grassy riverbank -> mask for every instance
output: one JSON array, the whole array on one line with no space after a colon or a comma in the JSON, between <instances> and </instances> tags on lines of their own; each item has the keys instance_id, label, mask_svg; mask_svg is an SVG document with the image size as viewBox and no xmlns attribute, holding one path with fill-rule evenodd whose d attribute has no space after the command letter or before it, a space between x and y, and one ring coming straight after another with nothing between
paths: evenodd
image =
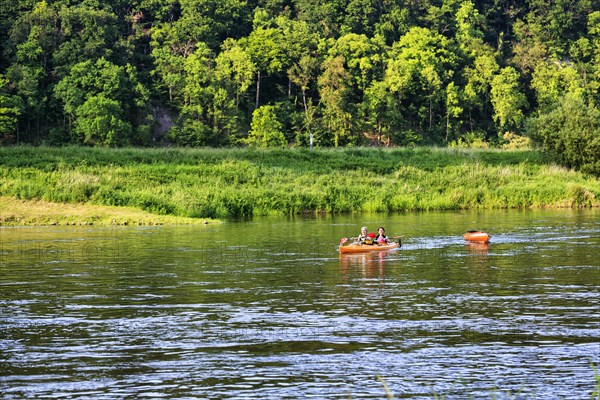
<instances>
[{"instance_id":1,"label":"grassy riverbank","mask_svg":"<svg viewBox=\"0 0 600 400\"><path fill-rule=\"evenodd\" d=\"M21 200L40 200L59 203L127 207L155 214L194 218L218 218L273 214L293 214L309 212L397 211L484 208L600 206L600 181L596 178L547 163L538 151L476 150L423 148L407 149L370 149L317 150L312 152L302 149L273 150L239 149L118 149L71 147L60 148L41 147L1 147L0 152L0 196Z\"/></svg>"},{"instance_id":2,"label":"grassy riverbank","mask_svg":"<svg viewBox=\"0 0 600 400\"><path fill-rule=\"evenodd\" d=\"M0 196L0 225L97 225L101 226L116 225L170 225L205 224L215 222L203 219L164 215L158 215L130 207L103 206L90 204L72 204L56 203L39 200L21 200L10 197Z\"/></svg>"}]
</instances>

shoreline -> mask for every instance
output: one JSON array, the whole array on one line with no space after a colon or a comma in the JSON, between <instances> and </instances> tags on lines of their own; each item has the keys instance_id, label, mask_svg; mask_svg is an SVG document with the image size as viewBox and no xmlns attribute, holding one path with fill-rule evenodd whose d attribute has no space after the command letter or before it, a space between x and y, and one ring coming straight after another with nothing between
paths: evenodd
<instances>
[{"instance_id":1,"label":"shoreline","mask_svg":"<svg viewBox=\"0 0 600 400\"><path fill-rule=\"evenodd\" d=\"M167 215L160 215L151 213L131 207L121 206L106 206L82 203L70 204L49 202L42 200L23 200L5 196L0 196L0 227L38 226L148 226L203 225L224 223L220 220L207 218L195 218ZM545 205L543 206L515 207L509 209L519 210L526 209L563 209L567 210L586 209L599 209L599 205L589 206ZM425 210L414 210L414 212L422 212Z\"/></svg>"},{"instance_id":2,"label":"shoreline","mask_svg":"<svg viewBox=\"0 0 600 400\"><path fill-rule=\"evenodd\" d=\"M194 218L169 215L160 215L129 207L106 206L82 203L69 204L50 202L42 200L22 200L6 196L0 196L0 227L9 226L95 226L129 226L184 225L193 225L221 223L221 221L207 218Z\"/></svg>"},{"instance_id":3,"label":"shoreline","mask_svg":"<svg viewBox=\"0 0 600 400\"><path fill-rule=\"evenodd\" d=\"M0 147L0 225L126 225L201 224L212 221L274 215L339 214L361 212L398 212L484 209L587 208L600 206L600 180L596 177L555 165L536 150L489 150L438 148L389 148L320 149L310 152L304 149L281 149L259 150L247 148L217 149L158 148L146 149L129 148L117 149L65 147Z\"/></svg>"}]
</instances>

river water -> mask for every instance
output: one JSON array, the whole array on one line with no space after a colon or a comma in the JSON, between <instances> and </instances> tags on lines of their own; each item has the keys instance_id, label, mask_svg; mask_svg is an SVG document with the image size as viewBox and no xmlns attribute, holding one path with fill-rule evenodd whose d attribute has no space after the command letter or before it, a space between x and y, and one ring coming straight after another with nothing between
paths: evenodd
<instances>
[{"instance_id":1,"label":"river water","mask_svg":"<svg viewBox=\"0 0 600 400\"><path fill-rule=\"evenodd\" d=\"M386 398L386 387L396 398L429 399L439 396L450 398L590 398L597 387L593 366L600 363L600 210L518 210L259 218L249 221L188 227L0 227L0 392L3 398L310 398ZM401 250L340 257L336 248L341 237L356 235L365 223L373 231L382 223L390 236L403 235ZM494 235L490 245L467 245L461 234L470 229L482 229Z\"/></svg>"}]
</instances>

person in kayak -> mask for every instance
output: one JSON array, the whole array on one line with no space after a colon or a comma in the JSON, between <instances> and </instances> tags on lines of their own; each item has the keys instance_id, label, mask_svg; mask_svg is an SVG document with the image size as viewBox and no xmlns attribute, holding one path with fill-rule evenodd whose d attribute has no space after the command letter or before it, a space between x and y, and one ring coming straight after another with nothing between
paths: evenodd
<instances>
[{"instance_id":1,"label":"person in kayak","mask_svg":"<svg viewBox=\"0 0 600 400\"><path fill-rule=\"evenodd\" d=\"M383 227L379 227L378 230L378 234L375 239L376 242L380 244L385 244L389 243L389 240L385 234L385 230Z\"/></svg>"},{"instance_id":2,"label":"person in kayak","mask_svg":"<svg viewBox=\"0 0 600 400\"><path fill-rule=\"evenodd\" d=\"M360 235L356 238L357 242L361 244L366 242L366 241L370 239L368 235L368 230L366 226L361 227L361 231Z\"/></svg>"}]
</instances>

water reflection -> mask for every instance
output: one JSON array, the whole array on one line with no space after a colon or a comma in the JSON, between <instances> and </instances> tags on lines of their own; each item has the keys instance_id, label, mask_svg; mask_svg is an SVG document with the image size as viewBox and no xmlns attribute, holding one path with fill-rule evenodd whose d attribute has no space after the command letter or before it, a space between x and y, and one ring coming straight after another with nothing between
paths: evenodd
<instances>
[{"instance_id":1,"label":"water reflection","mask_svg":"<svg viewBox=\"0 0 600 400\"><path fill-rule=\"evenodd\" d=\"M372 278L377 276L379 277L383 277L385 272L385 259L397 254L397 249L384 251L375 251L362 253L348 254L339 254L340 264L340 270L342 275L346 275L356 269L363 277Z\"/></svg>"},{"instance_id":2,"label":"water reflection","mask_svg":"<svg viewBox=\"0 0 600 400\"><path fill-rule=\"evenodd\" d=\"M483 255L488 255L490 251L490 243L489 243L488 243L466 242L465 246L471 253Z\"/></svg>"}]
</instances>

